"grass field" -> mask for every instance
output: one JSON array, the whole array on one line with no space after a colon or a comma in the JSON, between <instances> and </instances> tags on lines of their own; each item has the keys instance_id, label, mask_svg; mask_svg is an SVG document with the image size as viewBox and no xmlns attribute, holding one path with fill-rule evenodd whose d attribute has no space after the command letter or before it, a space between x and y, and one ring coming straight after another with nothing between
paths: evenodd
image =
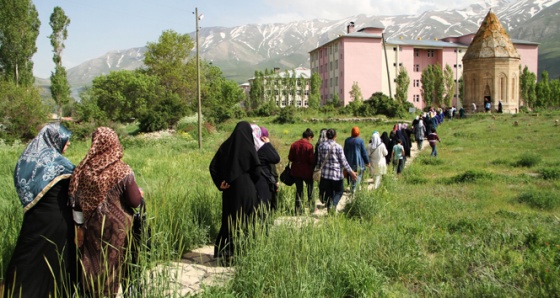
<instances>
[{"instance_id":1,"label":"grass field","mask_svg":"<svg viewBox=\"0 0 560 298\"><path fill-rule=\"evenodd\" d=\"M215 297L389 297L424 296L453 297L554 297L560 294L560 129L554 122L560 113L545 114L495 115L478 115L462 120L446 121L437 129L442 141L438 146L439 158L429 158L429 149L423 151L401 176L386 175L379 190L358 192L342 214L323 218L319 224L296 227L287 225L258 230L252 238L240 244L240 253L235 259L236 272L233 280L222 287L207 288L200 296ZM210 159L235 126L234 121L205 136L202 151L191 137L182 136L147 141L138 137L123 139L125 160L135 171L139 185L147 192L147 205L154 237L152 250L143 252L141 270L146 271L155 264L177 259L187 250L213 242L220 224L221 196L211 181L208 169ZM13 168L24 145L0 146L0 266L3 274L19 232L22 215L13 185ZM280 171L286 161L289 147L308 126L318 133L323 126L337 128L339 145L349 136L352 126L358 125L367 143L373 130L389 131L394 122L371 122L348 123L329 121L279 125L268 119L246 119L269 128L272 142L282 157ZM145 297L173 297L173 289L167 288L169 277L164 272L150 277ZM289 214L293 210L294 189L283 185L279 194L281 206L277 216ZM67 156L76 164L85 156L89 143L73 141Z\"/></svg>"}]
</instances>

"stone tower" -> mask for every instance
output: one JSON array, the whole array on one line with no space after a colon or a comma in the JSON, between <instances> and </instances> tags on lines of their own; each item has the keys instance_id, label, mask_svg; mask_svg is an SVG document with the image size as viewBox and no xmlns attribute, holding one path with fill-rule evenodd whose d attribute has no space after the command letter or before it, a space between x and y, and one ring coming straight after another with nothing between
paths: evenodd
<instances>
[{"instance_id":1,"label":"stone tower","mask_svg":"<svg viewBox=\"0 0 560 298\"><path fill-rule=\"evenodd\" d=\"M490 11L485 18L463 58L463 106L470 112L473 101L477 107L477 111L484 111L484 99L490 100L492 112L496 111L501 100L502 104L503 113L517 113L519 109L519 73L520 57L510 38L495 14Z\"/></svg>"}]
</instances>

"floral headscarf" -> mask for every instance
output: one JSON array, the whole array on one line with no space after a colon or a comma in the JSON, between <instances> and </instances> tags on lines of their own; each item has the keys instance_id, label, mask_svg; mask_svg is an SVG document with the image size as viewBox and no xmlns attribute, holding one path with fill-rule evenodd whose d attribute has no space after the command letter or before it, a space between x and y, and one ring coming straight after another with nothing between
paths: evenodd
<instances>
[{"instance_id":1,"label":"floral headscarf","mask_svg":"<svg viewBox=\"0 0 560 298\"><path fill-rule=\"evenodd\" d=\"M14 173L14 181L16 190L25 212L32 208L44 195L53 186L61 180L70 178L71 174L74 169L74 165L65 157L61 154L72 133L65 127L58 123L54 124L49 124L42 128L38 135L32 140L21 155L16 165Z\"/></svg>"},{"instance_id":2,"label":"floral headscarf","mask_svg":"<svg viewBox=\"0 0 560 298\"><path fill-rule=\"evenodd\" d=\"M265 143L261 140L262 134L261 128L257 125L255 124L251 124L252 133L254 141L254 143L256 151L258 151L264 144Z\"/></svg>"}]
</instances>

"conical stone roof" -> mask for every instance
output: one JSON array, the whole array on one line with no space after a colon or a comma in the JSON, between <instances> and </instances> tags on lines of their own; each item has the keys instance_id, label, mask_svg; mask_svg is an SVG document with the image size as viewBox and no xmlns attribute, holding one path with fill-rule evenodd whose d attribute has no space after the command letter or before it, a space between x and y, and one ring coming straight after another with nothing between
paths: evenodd
<instances>
[{"instance_id":1,"label":"conical stone roof","mask_svg":"<svg viewBox=\"0 0 560 298\"><path fill-rule=\"evenodd\" d=\"M510 38L505 29L504 29L496 15L490 11L485 18L467 50L463 58L463 60L482 58L518 58L520 57Z\"/></svg>"}]
</instances>

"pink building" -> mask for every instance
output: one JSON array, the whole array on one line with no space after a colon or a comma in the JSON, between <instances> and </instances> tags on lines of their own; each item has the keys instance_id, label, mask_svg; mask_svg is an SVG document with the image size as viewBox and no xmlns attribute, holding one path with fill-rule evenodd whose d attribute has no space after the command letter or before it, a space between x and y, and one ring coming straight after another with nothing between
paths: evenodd
<instances>
[{"instance_id":1,"label":"pink building","mask_svg":"<svg viewBox=\"0 0 560 298\"><path fill-rule=\"evenodd\" d=\"M395 79L402 66L407 71L410 81L408 92L408 101L414 104L416 108L421 109L425 107L424 101L421 97L421 73L427 66L437 64L444 68L447 64L453 69L456 85L453 104L458 106L457 99L459 84L462 74L462 59L475 34L469 34L456 37L447 37L440 40L421 40L390 39L384 40L383 34L384 28L366 27L354 32L354 24L350 23L347 28L347 34L341 35L309 52L311 73L318 73L322 80L321 93L321 105L333 99L336 93L345 106L351 101L350 92L354 84L358 85L365 100L374 93L381 92L394 98L396 88ZM528 41L512 40L521 57L521 67L527 66L530 71L537 73L538 57L538 44Z\"/></svg>"}]
</instances>

